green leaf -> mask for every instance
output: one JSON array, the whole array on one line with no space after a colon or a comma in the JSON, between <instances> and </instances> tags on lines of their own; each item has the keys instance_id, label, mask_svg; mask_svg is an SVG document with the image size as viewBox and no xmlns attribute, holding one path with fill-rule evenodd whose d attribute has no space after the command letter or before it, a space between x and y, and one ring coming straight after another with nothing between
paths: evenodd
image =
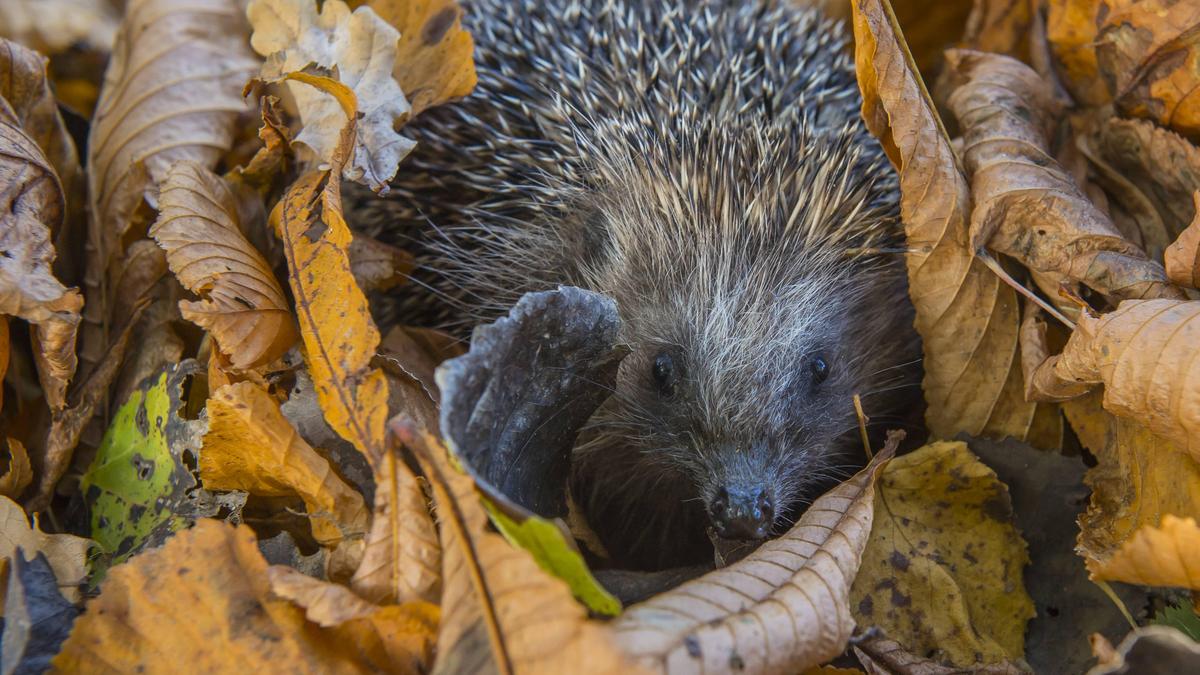
<instances>
[{"instance_id":1,"label":"green leaf","mask_svg":"<svg viewBox=\"0 0 1200 675\"><path fill-rule=\"evenodd\" d=\"M1184 603L1166 606L1153 620L1154 624L1175 628L1195 641L1200 642L1200 617L1193 608Z\"/></svg>"},{"instance_id":2,"label":"green leaf","mask_svg":"<svg viewBox=\"0 0 1200 675\"><path fill-rule=\"evenodd\" d=\"M147 378L118 410L103 438L95 458L81 480L81 491L88 506L92 537L100 549L100 555L92 561L92 584L98 583L111 565L118 564L149 545L156 545L189 524L189 519L180 515L197 483L182 458L184 451L196 452L194 424L177 415L181 407L180 389L184 379L195 372L195 367L180 365Z\"/></svg>"},{"instance_id":3,"label":"green leaf","mask_svg":"<svg viewBox=\"0 0 1200 675\"><path fill-rule=\"evenodd\" d=\"M608 616L615 616L621 613L621 603L596 581L579 551L565 538L561 529L552 521L533 515L520 522L506 515L488 499L480 497L492 521L509 542L528 551L543 570L565 581L575 597L595 613Z\"/></svg>"}]
</instances>

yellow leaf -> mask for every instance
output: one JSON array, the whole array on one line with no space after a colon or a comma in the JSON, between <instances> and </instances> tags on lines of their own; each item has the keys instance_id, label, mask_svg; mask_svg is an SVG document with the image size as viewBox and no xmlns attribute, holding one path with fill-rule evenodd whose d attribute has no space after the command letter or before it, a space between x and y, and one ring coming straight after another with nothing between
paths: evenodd
<instances>
[{"instance_id":1,"label":"yellow leaf","mask_svg":"<svg viewBox=\"0 0 1200 675\"><path fill-rule=\"evenodd\" d=\"M1062 408L1081 442L1096 458L1098 464L1085 475L1085 483L1092 488L1092 496L1087 510L1079 519L1080 529L1077 550L1090 564L1103 563L1140 529L1159 526L1168 514L1186 517L1200 513L1200 465L1178 447L1153 434L1140 424L1108 413L1101 408L1101 393L1095 392L1087 396L1064 403Z\"/></svg>"},{"instance_id":2,"label":"yellow leaf","mask_svg":"<svg viewBox=\"0 0 1200 675\"><path fill-rule=\"evenodd\" d=\"M1049 357L1034 370L1030 381L1039 385L1030 395L1053 399L1064 387L1073 387L1083 383L1104 383L1104 408L1113 413L1137 421L1190 453L1194 459L1200 460L1200 358L1200 301L1157 299L1153 300L1125 300L1112 312L1098 316L1084 312L1061 354Z\"/></svg>"},{"instance_id":3,"label":"yellow leaf","mask_svg":"<svg viewBox=\"0 0 1200 675\"><path fill-rule=\"evenodd\" d=\"M875 625L916 655L937 652L941 661L961 669L1023 659L1025 625L1036 613L1023 584L1022 569L1029 560L1025 544L1013 523L1008 490L988 467L981 463L962 442L940 442L927 446L892 461L880 474L875 503L875 521L851 595L851 609L860 627Z\"/></svg>"},{"instance_id":4,"label":"yellow leaf","mask_svg":"<svg viewBox=\"0 0 1200 675\"><path fill-rule=\"evenodd\" d=\"M638 673L617 651L613 637L602 624L588 620L586 610L574 600L565 582L542 571L528 552L512 546L490 528L473 479L451 466L446 448L435 437L398 426L393 429L416 454L433 491L439 519L443 556L444 590L441 601L443 613L439 633L435 671L471 673L492 670L502 673Z\"/></svg>"},{"instance_id":5,"label":"yellow leaf","mask_svg":"<svg viewBox=\"0 0 1200 675\"><path fill-rule=\"evenodd\" d=\"M455 0L367 0L367 4L400 32L394 75L411 104L414 117L427 108L468 95L474 88L477 78L473 60L474 42L470 34L461 27L462 11ZM364 4L359 0L355 5Z\"/></svg>"},{"instance_id":6,"label":"yellow leaf","mask_svg":"<svg viewBox=\"0 0 1200 675\"><path fill-rule=\"evenodd\" d=\"M31 558L38 552L44 553L60 585L60 590L67 599L74 602L80 599L79 586L86 577L86 557L92 542L88 539L66 534L47 534L42 532L35 521L32 527L25 512L17 503L5 496L0 496L0 561L12 557L19 546L24 550L27 558Z\"/></svg>"},{"instance_id":7,"label":"yellow leaf","mask_svg":"<svg viewBox=\"0 0 1200 675\"><path fill-rule=\"evenodd\" d=\"M1160 527L1148 525L1136 531L1113 556L1103 562L1086 561L1092 579L1111 580L1150 586L1170 586L1200 590L1200 528L1193 517L1181 518L1168 514L1163 519Z\"/></svg>"},{"instance_id":8,"label":"yellow leaf","mask_svg":"<svg viewBox=\"0 0 1200 675\"><path fill-rule=\"evenodd\" d=\"M1164 269L1135 245L1124 238L1106 214L1094 205L1049 153L1061 108L1050 88L1031 68L1009 57L964 50L947 51L948 72L956 87L947 101L962 130L964 144L960 154L970 179L973 202L970 228L972 247L985 246L1018 260L1034 272L1051 277L1053 292L1064 282L1082 282L1098 292L1117 299L1161 297L1182 298L1182 293L1168 283Z\"/></svg>"},{"instance_id":9,"label":"yellow leaf","mask_svg":"<svg viewBox=\"0 0 1200 675\"><path fill-rule=\"evenodd\" d=\"M376 669L349 639L334 629L324 629L306 619L304 610L271 592L266 563L258 549L253 531L245 526L234 527L223 522L203 518L194 528L176 534L159 549L150 550L111 570L98 596L89 602L51 665L56 672L173 674L183 672L214 672L367 673Z\"/></svg>"},{"instance_id":10,"label":"yellow leaf","mask_svg":"<svg viewBox=\"0 0 1200 675\"><path fill-rule=\"evenodd\" d=\"M0 478L0 496L18 499L32 481L33 476L32 469L28 455L22 443L18 440L10 437L7 441L9 458L7 470Z\"/></svg>"},{"instance_id":11,"label":"yellow leaf","mask_svg":"<svg viewBox=\"0 0 1200 675\"><path fill-rule=\"evenodd\" d=\"M864 100L863 114L868 127L881 143L900 175L901 211L910 252L907 256L909 291L917 314L915 323L924 343L926 422L936 437L950 437L963 430L973 435L1028 437L1037 428L1037 405L1024 402L1017 352L1019 309L1014 291L1003 283L975 257L968 238L967 220L970 204L967 186L935 109L905 47L888 6L881 0L853 0L857 74ZM1048 439L1030 439L1045 444Z\"/></svg>"},{"instance_id":12,"label":"yellow leaf","mask_svg":"<svg viewBox=\"0 0 1200 675\"><path fill-rule=\"evenodd\" d=\"M1164 254L1165 269L1170 279L1178 285L1193 288L1200 288L1200 189L1193 194L1193 203L1195 210L1195 217L1191 223L1167 249Z\"/></svg>"},{"instance_id":13,"label":"yellow leaf","mask_svg":"<svg viewBox=\"0 0 1200 675\"><path fill-rule=\"evenodd\" d=\"M258 62L248 44L249 28L237 0L130 0L127 4L92 124L88 151L90 216L85 284L89 298L81 357L86 364L97 364L110 343L109 330L119 328L124 318L109 316L109 305L116 301L109 276L119 269L127 233L141 234L148 220L141 211L144 194L163 180L169 167L179 160L191 160L211 169L234 141L238 116L249 110L241 95L243 85L257 70Z\"/></svg>"},{"instance_id":14,"label":"yellow leaf","mask_svg":"<svg viewBox=\"0 0 1200 675\"><path fill-rule=\"evenodd\" d=\"M275 565L267 570L273 593L289 600L303 609L308 620L320 626L333 629L338 637L347 641L366 661L380 672L397 673L428 673L440 611L435 605L420 601L394 605L378 606L360 598L344 586L310 577L290 567Z\"/></svg>"},{"instance_id":15,"label":"yellow leaf","mask_svg":"<svg viewBox=\"0 0 1200 675\"><path fill-rule=\"evenodd\" d=\"M212 490L244 490L256 495L273 496L299 495L307 505L314 538L325 545L336 545L345 538L361 536L367 529L368 514L361 495L342 481L324 458L305 442L281 413L277 404L266 391L248 381L222 387L211 394L207 404L209 424L200 455L200 477L206 488Z\"/></svg>"},{"instance_id":16,"label":"yellow leaf","mask_svg":"<svg viewBox=\"0 0 1200 675\"><path fill-rule=\"evenodd\" d=\"M1054 0L1047 3L1046 31L1049 44L1063 78L1063 83L1077 102L1084 105L1099 106L1111 101L1111 94L1104 79L1100 74L1096 51L1096 38L1098 31L1098 16L1102 6L1099 0Z\"/></svg>"},{"instance_id":17,"label":"yellow leaf","mask_svg":"<svg viewBox=\"0 0 1200 675\"><path fill-rule=\"evenodd\" d=\"M327 172L313 172L301 177L289 190L272 216L288 262L288 274L305 349L305 356L329 427L356 447L374 464L382 460L387 404L387 385L383 373L370 364L381 337L369 313L368 301L353 279L348 252L351 234L342 216L339 181Z\"/></svg>"},{"instance_id":18,"label":"yellow leaf","mask_svg":"<svg viewBox=\"0 0 1200 675\"><path fill-rule=\"evenodd\" d=\"M794 672L829 661L843 651L855 625L849 611L850 589L871 530L876 477L903 436L896 436L868 467L814 502L786 535L766 543L740 561L627 609L612 625L618 644L641 665L658 672L690 671L721 672L744 669L748 672Z\"/></svg>"},{"instance_id":19,"label":"yellow leaf","mask_svg":"<svg viewBox=\"0 0 1200 675\"><path fill-rule=\"evenodd\" d=\"M180 300L179 307L184 317L211 332L218 345L237 369L249 369L266 364L282 356L298 338L287 300L268 262L243 235L234 196L224 181L201 165L182 160L170 168L160 189L158 218L148 232L167 253L167 260L181 284L204 299L198 302Z\"/></svg>"},{"instance_id":20,"label":"yellow leaf","mask_svg":"<svg viewBox=\"0 0 1200 675\"><path fill-rule=\"evenodd\" d=\"M1099 6L1100 29L1096 39L1096 54L1105 80L1113 83L1116 110L1123 116L1149 119L1196 141L1200 139L1200 100L1195 95L1200 83L1200 4L1175 0L1108 0Z\"/></svg>"}]
</instances>

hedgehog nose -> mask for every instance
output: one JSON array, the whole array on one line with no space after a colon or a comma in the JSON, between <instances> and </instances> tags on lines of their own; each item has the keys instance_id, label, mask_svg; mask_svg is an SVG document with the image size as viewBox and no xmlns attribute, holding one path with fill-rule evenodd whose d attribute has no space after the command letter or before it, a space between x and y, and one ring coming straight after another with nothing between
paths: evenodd
<instances>
[{"instance_id":1,"label":"hedgehog nose","mask_svg":"<svg viewBox=\"0 0 1200 675\"><path fill-rule=\"evenodd\" d=\"M709 505L709 511L711 522L718 536L727 539L756 540L768 537L774 518L774 510L772 502L763 490L723 488Z\"/></svg>"}]
</instances>

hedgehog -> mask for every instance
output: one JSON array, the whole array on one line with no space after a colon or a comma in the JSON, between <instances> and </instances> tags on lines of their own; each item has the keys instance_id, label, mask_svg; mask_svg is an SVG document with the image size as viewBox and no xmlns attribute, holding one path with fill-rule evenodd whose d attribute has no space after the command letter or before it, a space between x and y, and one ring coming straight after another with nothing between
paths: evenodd
<instances>
[{"instance_id":1,"label":"hedgehog","mask_svg":"<svg viewBox=\"0 0 1200 675\"><path fill-rule=\"evenodd\" d=\"M858 393L875 430L910 420L921 352L907 293L896 176L859 116L860 97L843 27L816 8L772 0L471 0L463 5L465 25L475 37L478 86L465 100L428 111L405 128L418 142L383 200L352 199L346 209L355 225L373 235L418 250L413 282L388 313L408 323L485 322L505 313L523 294L569 284L615 298L629 352L619 369L614 390L580 434L572 456L569 494L616 568L652 571L712 559L715 543L760 540L780 534L816 496L864 462L853 396Z\"/></svg>"}]
</instances>

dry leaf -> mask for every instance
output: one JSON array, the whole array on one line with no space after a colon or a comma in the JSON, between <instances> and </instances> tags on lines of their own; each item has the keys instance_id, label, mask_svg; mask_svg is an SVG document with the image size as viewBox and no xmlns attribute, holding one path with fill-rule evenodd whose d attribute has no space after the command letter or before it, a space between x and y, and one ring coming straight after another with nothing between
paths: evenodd
<instances>
[{"instance_id":1,"label":"dry leaf","mask_svg":"<svg viewBox=\"0 0 1200 675\"><path fill-rule=\"evenodd\" d=\"M1174 445L1154 435L1138 423L1106 413L1100 406L1101 394L1097 392L1063 404L1064 411L1081 442L1096 458L1098 464L1085 475L1085 482L1093 491L1087 511L1079 518L1080 530L1077 551L1093 564L1104 562L1141 528L1159 526L1167 515L1191 516L1200 512L1200 465Z\"/></svg>"},{"instance_id":2,"label":"dry leaf","mask_svg":"<svg viewBox=\"0 0 1200 675\"><path fill-rule=\"evenodd\" d=\"M75 343L83 300L78 291L64 287L51 270L56 254L51 241L52 233L63 225L67 204L63 186L42 145L64 162L64 169L77 170L68 160L73 158L73 147L65 135L46 81L43 57L17 45L0 40L0 70L7 73L0 81L5 98L0 98L0 218L0 250L6 251L0 262L0 313L25 319L34 325L35 356L40 380L48 403L54 411L64 407L66 388L76 369Z\"/></svg>"},{"instance_id":3,"label":"dry leaf","mask_svg":"<svg viewBox=\"0 0 1200 675\"><path fill-rule=\"evenodd\" d=\"M0 496L0 560L12 557L18 547L24 549L26 557L32 557L37 552L44 553L60 585L60 590L69 601L76 602L80 599L79 585L84 581L87 571L87 554L92 542L87 539L67 534L44 534L35 522L32 527L24 510L15 502L7 497Z\"/></svg>"},{"instance_id":4,"label":"dry leaf","mask_svg":"<svg viewBox=\"0 0 1200 675\"><path fill-rule=\"evenodd\" d=\"M1177 134L1144 120L1129 120L1110 118L1098 127L1091 142L1103 158L1131 182L1135 184L1159 213L1168 232L1168 241L1178 236L1192 220L1195 214L1191 196L1200 188L1200 149Z\"/></svg>"},{"instance_id":5,"label":"dry leaf","mask_svg":"<svg viewBox=\"0 0 1200 675\"><path fill-rule=\"evenodd\" d=\"M181 301L180 309L184 317L209 331L236 369L250 369L274 361L289 349L298 337L287 299L266 260L243 235L233 194L223 180L202 166L191 161L181 161L171 167L162 183L159 201L159 217L148 232L167 253L168 262L181 284L206 299L198 302Z\"/></svg>"},{"instance_id":6,"label":"dry leaf","mask_svg":"<svg viewBox=\"0 0 1200 675\"><path fill-rule=\"evenodd\" d=\"M501 673L588 673L639 672L617 652L613 636L600 624L588 620L586 610L574 600L566 583L544 572L527 551L511 546L502 536L488 529L488 519L472 479L450 465L448 452L435 437L395 424L392 429L417 455L424 473L431 483L439 518L443 558L442 618L438 638L438 658L433 672L471 673L495 670Z\"/></svg>"},{"instance_id":7,"label":"dry leaf","mask_svg":"<svg viewBox=\"0 0 1200 675\"><path fill-rule=\"evenodd\" d=\"M328 424L340 436L350 442L374 464L382 460L387 409L387 382L382 372L370 365L379 341L379 333L371 317L366 298L352 276L348 251L352 236L341 212L340 181L329 174L340 175L341 163L349 153L349 139L353 139L355 111L348 108L342 122L348 119L332 170L310 172L294 182L271 216L277 234L282 241L306 358ZM320 83L352 101L354 96L336 82L320 77Z\"/></svg>"},{"instance_id":8,"label":"dry leaf","mask_svg":"<svg viewBox=\"0 0 1200 675\"><path fill-rule=\"evenodd\" d=\"M1095 47L1101 70L1112 83L1117 111L1125 116L1146 118L1195 140L1200 140L1200 97L1195 96L1200 85L1200 4L1175 0L1110 0L1099 4L1102 23Z\"/></svg>"},{"instance_id":9,"label":"dry leaf","mask_svg":"<svg viewBox=\"0 0 1200 675\"><path fill-rule=\"evenodd\" d=\"M1179 445L1200 461L1200 359L1196 358L1200 337L1200 302L1158 299L1154 300L1125 300L1112 312L1098 316L1084 312L1061 354L1048 358L1033 372L1032 381L1044 383L1029 394L1042 398L1053 399L1063 386L1076 386L1080 383L1104 383L1104 409L1146 425L1153 432Z\"/></svg>"},{"instance_id":10,"label":"dry leaf","mask_svg":"<svg viewBox=\"0 0 1200 675\"><path fill-rule=\"evenodd\" d=\"M237 118L249 109L240 94L245 83L258 70L258 62L248 46L249 29L237 0L190 0L184 4L167 0L129 0L104 81L90 134L89 163L90 220L85 285L88 290L87 330L81 355L85 363L96 364L107 347L109 330L114 329L107 307L114 299L108 276L123 253L122 239L136 225L140 228L147 220L137 213L145 195L163 180L169 167L177 161L192 160L210 169L233 143Z\"/></svg>"},{"instance_id":11,"label":"dry leaf","mask_svg":"<svg viewBox=\"0 0 1200 675\"><path fill-rule=\"evenodd\" d=\"M7 471L0 477L0 495L16 500L32 481L33 477L32 467L24 445L19 440L12 438L8 438L7 443L9 458Z\"/></svg>"},{"instance_id":12,"label":"dry leaf","mask_svg":"<svg viewBox=\"0 0 1200 675\"><path fill-rule=\"evenodd\" d=\"M349 252L352 273L358 286L365 292L382 291L388 290L404 282L412 271L415 264L412 254L402 249L378 241L365 235L356 232L350 245Z\"/></svg>"},{"instance_id":13,"label":"dry leaf","mask_svg":"<svg viewBox=\"0 0 1200 675\"><path fill-rule=\"evenodd\" d=\"M1038 406L1024 401L1017 353L1019 309L1015 293L975 258L969 244L967 222L969 199L967 185L935 110L898 35L894 19L879 0L854 0L854 28L858 80L864 97L863 114L869 128L881 142L899 173L902 193L901 210L910 251L907 257L910 295L916 310L916 327L923 339L925 376L923 384L927 406L926 421L935 437L950 437L963 430L973 435L1029 437L1036 428ZM1030 438L1031 442L1046 443L1045 438Z\"/></svg>"},{"instance_id":14,"label":"dry leaf","mask_svg":"<svg viewBox=\"0 0 1200 675\"><path fill-rule=\"evenodd\" d=\"M1111 93L1104 79L1100 75L1095 47L1098 30L1098 16L1102 5L1098 0L1056 0L1047 3L1047 37L1065 86L1077 102L1083 105L1099 106L1111 101Z\"/></svg>"},{"instance_id":15,"label":"dry leaf","mask_svg":"<svg viewBox=\"0 0 1200 675\"><path fill-rule=\"evenodd\" d=\"M375 502L370 531L367 537L362 560L350 583L355 592L374 603L400 603L415 600L437 601L441 593L441 554L437 532L427 504L425 494L417 478L399 456L396 448L389 448L377 466L375 474Z\"/></svg>"},{"instance_id":16,"label":"dry leaf","mask_svg":"<svg viewBox=\"0 0 1200 675\"><path fill-rule=\"evenodd\" d=\"M1102 636L1096 633L1091 636L1094 653L1098 662L1086 675L1176 675L1180 673L1196 672L1200 665L1200 643L1176 629L1164 626L1153 625L1136 628L1125 637L1116 649Z\"/></svg>"},{"instance_id":17,"label":"dry leaf","mask_svg":"<svg viewBox=\"0 0 1200 675\"><path fill-rule=\"evenodd\" d=\"M340 479L327 461L305 442L279 411L279 406L266 391L248 381L222 387L211 394L207 404L209 424L200 455L200 479L208 490L243 490L257 495L270 496L299 495L307 505L314 538L323 545L335 546L347 537L357 538L366 532L369 516L361 495Z\"/></svg>"},{"instance_id":18,"label":"dry leaf","mask_svg":"<svg viewBox=\"0 0 1200 675\"><path fill-rule=\"evenodd\" d=\"M1079 281L1112 298L1182 297L1181 293L1168 283L1164 269L1122 236L1108 217L1083 195L1070 176L1060 168L1048 151L1061 109L1049 88L1031 68L1010 57L953 49L947 53L947 66L958 86L947 101L963 131L964 143L960 154L970 177L974 205L971 216L971 242L977 248L983 245L1013 258L1056 282Z\"/></svg>"},{"instance_id":19,"label":"dry leaf","mask_svg":"<svg viewBox=\"0 0 1200 675\"><path fill-rule=\"evenodd\" d=\"M398 31L365 6L352 13L342 0L326 0L318 14L315 0L253 0L246 11L254 30L251 42L256 52L268 58L261 71L262 78L271 82L305 70L310 64L336 73L335 78L351 91L357 103L357 134L349 161L340 167L342 175L384 193L400 162L416 144L398 134L393 127L411 116L409 102L391 73L397 58ZM302 128L293 142L308 148L321 163L333 164L346 116L336 97L295 80L287 84L299 110Z\"/></svg>"},{"instance_id":20,"label":"dry leaf","mask_svg":"<svg viewBox=\"0 0 1200 675\"><path fill-rule=\"evenodd\" d=\"M965 669L1024 658L1024 630L1035 613L1032 601L1024 589L1022 569L1029 560L1025 543L1013 524L1011 504L1006 486L960 442L942 442L932 444L892 461L879 475L873 527L851 595L851 608L860 625L875 625L916 654L934 654L941 663Z\"/></svg>"},{"instance_id":21,"label":"dry leaf","mask_svg":"<svg viewBox=\"0 0 1200 675\"><path fill-rule=\"evenodd\" d=\"M1029 41L1034 9L1032 0L975 0L964 31L963 42L970 48L978 51L1009 55L1024 61L1028 61Z\"/></svg>"},{"instance_id":22,"label":"dry leaf","mask_svg":"<svg viewBox=\"0 0 1200 675\"><path fill-rule=\"evenodd\" d=\"M413 602L400 605L377 606L360 598L344 586L312 578L290 567L275 565L268 568L267 572L273 594L287 599L304 609L307 620L325 628L335 628L340 637L353 643L358 652L381 672L396 673L425 673L431 661L439 614L437 606L424 602Z\"/></svg>"},{"instance_id":23,"label":"dry leaf","mask_svg":"<svg viewBox=\"0 0 1200 675\"><path fill-rule=\"evenodd\" d=\"M1087 560L1092 579L1113 580L1140 585L1177 587L1200 590L1200 528L1193 517L1181 518L1169 514L1164 516L1160 527L1147 525L1136 531L1113 556L1102 562Z\"/></svg>"},{"instance_id":24,"label":"dry leaf","mask_svg":"<svg viewBox=\"0 0 1200 675\"><path fill-rule=\"evenodd\" d=\"M868 467L815 501L786 535L764 544L742 560L631 607L613 622L612 629L619 646L643 667L658 672L794 672L832 660L844 650L855 624L849 608L850 590L871 530L876 476L892 455L902 435L896 434Z\"/></svg>"},{"instance_id":25,"label":"dry leaf","mask_svg":"<svg viewBox=\"0 0 1200 675\"><path fill-rule=\"evenodd\" d=\"M119 19L118 11L110 0L5 0L0 6L0 36L21 43L46 54L53 54L64 51L80 42L98 50L107 51L112 45Z\"/></svg>"},{"instance_id":26,"label":"dry leaf","mask_svg":"<svg viewBox=\"0 0 1200 675\"><path fill-rule=\"evenodd\" d=\"M271 593L266 562L258 550L252 529L203 518L191 529L176 534L160 548L146 552L111 570L98 597L89 602L51 666L59 672L111 673L248 672L339 673L371 672L378 666L365 660L357 645L336 629L324 629L306 620L304 610Z\"/></svg>"},{"instance_id":27,"label":"dry leaf","mask_svg":"<svg viewBox=\"0 0 1200 675\"><path fill-rule=\"evenodd\" d=\"M854 644L854 653L870 675L1019 675L1029 672L1008 662L965 668L946 666L930 659L917 656L909 652L898 642L885 638L878 638Z\"/></svg>"},{"instance_id":28,"label":"dry leaf","mask_svg":"<svg viewBox=\"0 0 1200 675\"><path fill-rule=\"evenodd\" d=\"M1200 189L1193 196L1193 202L1195 210L1195 217L1192 222L1167 249L1164 254L1165 269L1172 282L1185 287L1200 288Z\"/></svg>"},{"instance_id":29,"label":"dry leaf","mask_svg":"<svg viewBox=\"0 0 1200 675\"><path fill-rule=\"evenodd\" d=\"M469 94L475 86L477 78L473 60L474 42L470 34L461 25L462 11L455 0L432 0L425 2L413 2L409 0L367 0L366 4L399 31L400 35L394 71L395 78L411 104L414 117L426 109ZM351 3L355 6L363 4L362 0Z\"/></svg>"}]
</instances>

